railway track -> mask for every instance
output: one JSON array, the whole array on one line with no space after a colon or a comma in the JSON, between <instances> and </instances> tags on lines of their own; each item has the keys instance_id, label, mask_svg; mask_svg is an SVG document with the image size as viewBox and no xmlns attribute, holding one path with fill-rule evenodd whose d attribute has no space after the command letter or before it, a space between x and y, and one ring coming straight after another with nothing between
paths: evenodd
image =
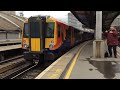
<instances>
[{"instance_id":1,"label":"railway track","mask_svg":"<svg viewBox=\"0 0 120 90\"><path fill-rule=\"evenodd\" d=\"M27 72L35 68L37 65L35 64L36 65L31 65L29 68L29 66L25 68L23 68L25 69L21 71L23 72L19 72L22 70L17 71L20 73L15 72L18 73L10 78L11 79L15 79L21 75L22 75Z\"/></svg>"},{"instance_id":2,"label":"railway track","mask_svg":"<svg viewBox=\"0 0 120 90\"><path fill-rule=\"evenodd\" d=\"M43 64L39 66L37 66L37 65L32 67L28 69L13 77L10 79L33 79L38 75L50 65L54 62L52 61L48 61Z\"/></svg>"},{"instance_id":3,"label":"railway track","mask_svg":"<svg viewBox=\"0 0 120 90\"><path fill-rule=\"evenodd\" d=\"M31 64L30 62L26 62L26 63L18 67L8 71L9 72L4 73L0 78L1 79L33 79L45 69L51 64L52 64L53 61L48 61L43 64L39 66L36 64Z\"/></svg>"},{"instance_id":4,"label":"railway track","mask_svg":"<svg viewBox=\"0 0 120 90\"><path fill-rule=\"evenodd\" d=\"M42 65L38 66L34 64L34 65L28 61L24 60L23 55L21 55L8 59L4 60L0 62L0 79L25 79L23 78L28 79L28 78L32 79L35 78L37 75L50 65L53 61L46 61L45 64L40 64ZM30 73L29 74L29 75L26 74ZM13 63L16 62L18 63ZM20 62L17 62L18 61ZM31 74L33 75L30 75Z\"/></svg>"},{"instance_id":5,"label":"railway track","mask_svg":"<svg viewBox=\"0 0 120 90\"><path fill-rule=\"evenodd\" d=\"M0 60L0 64L6 63L20 58L23 58L23 55L21 55L8 59L1 61Z\"/></svg>"},{"instance_id":6,"label":"railway track","mask_svg":"<svg viewBox=\"0 0 120 90\"><path fill-rule=\"evenodd\" d=\"M28 63L28 62L24 64L11 70L4 74L4 77L3 75L1 79L13 79L26 72L31 69L35 67L37 65L34 65L30 63Z\"/></svg>"},{"instance_id":7,"label":"railway track","mask_svg":"<svg viewBox=\"0 0 120 90\"><path fill-rule=\"evenodd\" d=\"M32 79L34 78L41 72L50 65L53 61L47 61L43 64L39 65L35 64L32 64L31 62L24 60L23 55L19 55L21 56L18 56L8 59L5 60L0 62L0 79L25 79L23 78L28 79ZM20 62L17 62L18 61ZM13 63L14 62L16 63Z\"/></svg>"},{"instance_id":8,"label":"railway track","mask_svg":"<svg viewBox=\"0 0 120 90\"><path fill-rule=\"evenodd\" d=\"M6 76L6 73L11 70L17 67L22 65L26 62L23 57L23 55L19 55L21 56L17 56L6 60L0 62L0 78L3 78L1 77Z\"/></svg>"}]
</instances>

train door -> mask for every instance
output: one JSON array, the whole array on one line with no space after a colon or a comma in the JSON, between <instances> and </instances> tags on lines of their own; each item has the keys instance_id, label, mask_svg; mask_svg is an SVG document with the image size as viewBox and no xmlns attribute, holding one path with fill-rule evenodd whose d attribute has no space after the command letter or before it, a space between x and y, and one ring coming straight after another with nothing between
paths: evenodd
<instances>
[{"instance_id":1,"label":"train door","mask_svg":"<svg viewBox=\"0 0 120 90\"><path fill-rule=\"evenodd\" d=\"M45 24L47 24L46 28L47 27L45 31L45 48L47 48L52 49L55 43L54 37L54 33L55 29L54 31L55 26L55 22L48 22ZM55 39L56 39L56 38L55 37Z\"/></svg>"},{"instance_id":2,"label":"train door","mask_svg":"<svg viewBox=\"0 0 120 90\"><path fill-rule=\"evenodd\" d=\"M44 17L31 17L28 19L29 31L29 36L30 50L32 52L42 52L45 46L45 40L44 35L45 37L44 33L46 32L44 32L46 25L46 18Z\"/></svg>"},{"instance_id":3,"label":"train door","mask_svg":"<svg viewBox=\"0 0 120 90\"><path fill-rule=\"evenodd\" d=\"M74 29L75 28L71 27L71 44L73 47L74 44L74 40L75 42L74 37Z\"/></svg>"},{"instance_id":4,"label":"train door","mask_svg":"<svg viewBox=\"0 0 120 90\"><path fill-rule=\"evenodd\" d=\"M69 26L66 31L66 38L67 46L70 47L71 45L71 31Z\"/></svg>"},{"instance_id":5,"label":"train door","mask_svg":"<svg viewBox=\"0 0 120 90\"><path fill-rule=\"evenodd\" d=\"M62 31L61 29L62 37L62 42L64 42L64 26L62 26Z\"/></svg>"},{"instance_id":6,"label":"train door","mask_svg":"<svg viewBox=\"0 0 120 90\"><path fill-rule=\"evenodd\" d=\"M57 38L59 43L61 43L61 26L62 25L58 24L58 34L57 32L58 36L57 34L58 37Z\"/></svg>"},{"instance_id":7,"label":"train door","mask_svg":"<svg viewBox=\"0 0 120 90\"><path fill-rule=\"evenodd\" d=\"M75 43L75 36L74 27L72 30L72 33L73 37L72 35L73 42L73 46Z\"/></svg>"}]
</instances>

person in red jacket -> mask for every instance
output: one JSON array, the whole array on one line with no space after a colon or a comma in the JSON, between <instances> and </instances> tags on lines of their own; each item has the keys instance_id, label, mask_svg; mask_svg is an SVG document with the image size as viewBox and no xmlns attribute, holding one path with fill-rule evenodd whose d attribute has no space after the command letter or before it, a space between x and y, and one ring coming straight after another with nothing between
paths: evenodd
<instances>
[{"instance_id":1,"label":"person in red jacket","mask_svg":"<svg viewBox=\"0 0 120 90\"><path fill-rule=\"evenodd\" d=\"M113 47L114 57L117 58L117 49L116 51L118 44L118 33L115 27L111 26L109 30L105 32L105 35L107 40L108 50L111 58L112 56L112 49Z\"/></svg>"}]
</instances>

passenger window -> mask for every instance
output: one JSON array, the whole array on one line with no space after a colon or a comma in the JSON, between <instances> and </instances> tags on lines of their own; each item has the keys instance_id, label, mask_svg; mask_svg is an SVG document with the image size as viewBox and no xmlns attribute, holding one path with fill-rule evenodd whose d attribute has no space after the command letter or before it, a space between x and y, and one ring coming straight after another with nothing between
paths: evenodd
<instances>
[{"instance_id":1,"label":"passenger window","mask_svg":"<svg viewBox=\"0 0 120 90\"><path fill-rule=\"evenodd\" d=\"M60 25L58 25L58 37L60 37Z\"/></svg>"},{"instance_id":2,"label":"passenger window","mask_svg":"<svg viewBox=\"0 0 120 90\"><path fill-rule=\"evenodd\" d=\"M62 41L64 41L64 28L62 26Z\"/></svg>"},{"instance_id":3,"label":"passenger window","mask_svg":"<svg viewBox=\"0 0 120 90\"><path fill-rule=\"evenodd\" d=\"M40 38L40 27L39 22L30 22L30 34L31 38Z\"/></svg>"},{"instance_id":4,"label":"passenger window","mask_svg":"<svg viewBox=\"0 0 120 90\"><path fill-rule=\"evenodd\" d=\"M66 39L69 40L71 39L71 30L69 28L66 32Z\"/></svg>"},{"instance_id":5,"label":"passenger window","mask_svg":"<svg viewBox=\"0 0 120 90\"><path fill-rule=\"evenodd\" d=\"M64 36L62 31L62 41L64 41Z\"/></svg>"}]
</instances>

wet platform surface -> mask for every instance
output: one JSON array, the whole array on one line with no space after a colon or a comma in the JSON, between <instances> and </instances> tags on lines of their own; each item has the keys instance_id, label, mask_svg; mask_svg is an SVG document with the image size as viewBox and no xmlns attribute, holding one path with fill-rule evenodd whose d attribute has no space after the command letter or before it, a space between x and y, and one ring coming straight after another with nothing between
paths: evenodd
<instances>
[{"instance_id":1,"label":"wet platform surface","mask_svg":"<svg viewBox=\"0 0 120 90\"><path fill-rule=\"evenodd\" d=\"M119 58L110 58L98 59L94 59L90 58L92 57L92 50L93 50L92 46L92 42L91 42L83 48L85 49L83 50L82 50L77 60L73 69L69 78L70 79L120 79L120 56L117 57Z\"/></svg>"},{"instance_id":2,"label":"wet platform surface","mask_svg":"<svg viewBox=\"0 0 120 90\"><path fill-rule=\"evenodd\" d=\"M103 74L104 78L112 79L113 78L120 79L120 62L112 61L89 61L89 63L96 67L96 71L97 70L101 73ZM91 67L91 72L93 70Z\"/></svg>"}]
</instances>

